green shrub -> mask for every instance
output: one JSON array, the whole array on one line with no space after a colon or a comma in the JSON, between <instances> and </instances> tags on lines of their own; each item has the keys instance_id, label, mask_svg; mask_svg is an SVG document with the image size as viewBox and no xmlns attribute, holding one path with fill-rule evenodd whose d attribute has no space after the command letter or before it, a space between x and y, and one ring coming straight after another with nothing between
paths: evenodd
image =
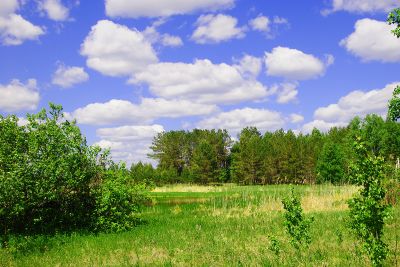
<instances>
[{"instance_id":1,"label":"green shrub","mask_svg":"<svg viewBox=\"0 0 400 267\"><path fill-rule=\"evenodd\" d=\"M141 206L147 199L143 193L145 189L145 185L132 185L129 173L124 164L117 165L115 164L103 173L101 184L94 189L93 192L96 202L94 214L96 231L113 232L118 232L128 230L140 222L140 218L138 216Z\"/></svg>"},{"instance_id":2,"label":"green shrub","mask_svg":"<svg viewBox=\"0 0 400 267\"><path fill-rule=\"evenodd\" d=\"M371 155L369 154L365 144L359 137L354 143L354 148L356 156L355 162L351 166L351 178L356 185L362 186L358 195L353 198L349 201L350 214L349 218L350 223L350 227L358 238L362 241L364 251L366 252L374 266L382 266L383 262L387 256L388 250L387 244L384 243L382 239L385 218L389 216L388 206L385 202L385 190L383 186L385 166L383 157Z\"/></svg>"},{"instance_id":3,"label":"green shrub","mask_svg":"<svg viewBox=\"0 0 400 267\"><path fill-rule=\"evenodd\" d=\"M311 238L309 232L310 226L314 219L312 218L305 218L301 205L300 198L294 193L294 189L292 187L291 195L283 199L282 201L285 211L284 215L285 219L284 225L285 225L287 233L288 233L291 239L290 241L293 246L297 249L299 249L301 244L307 247L311 242Z\"/></svg>"}]
</instances>

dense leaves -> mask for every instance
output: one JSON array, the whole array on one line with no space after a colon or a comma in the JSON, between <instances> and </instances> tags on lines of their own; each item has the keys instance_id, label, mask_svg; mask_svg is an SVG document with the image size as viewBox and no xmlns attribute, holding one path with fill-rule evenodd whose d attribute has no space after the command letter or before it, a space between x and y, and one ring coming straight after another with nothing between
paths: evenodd
<instances>
[{"instance_id":1,"label":"dense leaves","mask_svg":"<svg viewBox=\"0 0 400 267\"><path fill-rule=\"evenodd\" d=\"M0 117L0 221L1 237L6 244L8 234L20 234L51 233L83 229L119 230L121 227L114 224L127 224L126 216L130 216L137 211L138 199L135 194L136 189L128 188L129 184L123 179L122 168L110 168L112 165L107 153L101 153L100 148L88 146L76 123L64 120L61 106L50 104L50 111L43 110L34 115L28 115L28 123L24 126L18 125L18 119L14 116Z\"/></svg>"},{"instance_id":2,"label":"dense leaves","mask_svg":"<svg viewBox=\"0 0 400 267\"><path fill-rule=\"evenodd\" d=\"M293 188L292 187L291 195L283 199L282 201L285 211L284 215L285 219L284 223L286 230L289 235L291 239L291 243L294 247L298 249L302 245L307 246L311 243L310 230L310 226L313 221L313 217L305 218L301 204L300 198L295 195Z\"/></svg>"},{"instance_id":3,"label":"dense leaves","mask_svg":"<svg viewBox=\"0 0 400 267\"><path fill-rule=\"evenodd\" d=\"M396 8L398 9L395 9L391 12L390 12L388 16L387 21L389 24L390 25L394 25L397 27L391 32L398 38L400 38L400 8Z\"/></svg>"},{"instance_id":4,"label":"dense leaves","mask_svg":"<svg viewBox=\"0 0 400 267\"><path fill-rule=\"evenodd\" d=\"M349 201L350 215L350 226L358 238L363 242L363 246L371 261L376 266L381 266L387 255L388 251L387 245L382 240L384 224L384 220L388 217L388 206L385 202L385 190L383 186L385 176L384 166L385 166L383 157L374 155L370 153L360 137L354 143L354 149L356 153L356 158L354 162L351 166L351 179L357 185L362 186L358 195Z\"/></svg>"}]
</instances>

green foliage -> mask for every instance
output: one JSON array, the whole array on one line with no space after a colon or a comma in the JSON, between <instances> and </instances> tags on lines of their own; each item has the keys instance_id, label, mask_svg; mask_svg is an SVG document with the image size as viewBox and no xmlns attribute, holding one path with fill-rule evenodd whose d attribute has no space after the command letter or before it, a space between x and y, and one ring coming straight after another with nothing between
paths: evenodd
<instances>
[{"instance_id":1,"label":"green foliage","mask_svg":"<svg viewBox=\"0 0 400 267\"><path fill-rule=\"evenodd\" d=\"M396 122L400 117L400 86L398 86L394 89L393 96L389 102L388 113L387 118L389 121L393 121Z\"/></svg>"},{"instance_id":2,"label":"green foliage","mask_svg":"<svg viewBox=\"0 0 400 267\"><path fill-rule=\"evenodd\" d=\"M344 160L345 156L342 149L339 145L332 142L328 142L324 144L321 154L318 159L317 165L316 170L317 168L317 182L321 183L324 182L330 182L333 184L341 184L345 179L345 162Z\"/></svg>"},{"instance_id":3,"label":"green foliage","mask_svg":"<svg viewBox=\"0 0 400 267\"><path fill-rule=\"evenodd\" d=\"M356 196L348 202L350 210L350 227L356 235L363 243L363 247L372 262L375 266L381 266L387 256L388 250L387 246L382 239L384 225L384 221L388 216L388 205L384 203L385 195L385 191L382 184L384 179L384 161L383 157L372 155L369 152L366 145L361 138L357 138L354 144L354 149L356 156L355 162L351 166L351 178L356 185L362 186L358 196Z\"/></svg>"},{"instance_id":4,"label":"green foliage","mask_svg":"<svg viewBox=\"0 0 400 267\"><path fill-rule=\"evenodd\" d=\"M126 169L124 164L118 165L114 164L102 174L100 185L93 189L93 193L96 203L94 213L94 218L96 218L94 229L97 231L110 232L119 232L131 229L131 228L141 221L138 215L142 205L147 199L143 193L145 187L142 185L133 185L130 178L129 171Z\"/></svg>"},{"instance_id":5,"label":"green foliage","mask_svg":"<svg viewBox=\"0 0 400 267\"><path fill-rule=\"evenodd\" d=\"M400 8L396 8L398 9L395 9L391 12L390 12L388 16L387 21L389 25L394 25L397 27L391 32L398 38L400 38Z\"/></svg>"},{"instance_id":6,"label":"green foliage","mask_svg":"<svg viewBox=\"0 0 400 267\"><path fill-rule=\"evenodd\" d=\"M282 248L281 250L281 244L278 239L274 236L270 236L269 238L270 240L270 244L268 248L271 251L277 256L279 256L281 252Z\"/></svg>"},{"instance_id":7,"label":"green foliage","mask_svg":"<svg viewBox=\"0 0 400 267\"><path fill-rule=\"evenodd\" d=\"M282 200L285 211L284 216L285 220L284 224L287 232L291 238L290 242L296 249L300 249L300 245L308 246L311 242L311 238L309 232L311 223L314 221L313 217L309 218L305 218L301 205L301 202L299 197L295 195L293 187L290 195Z\"/></svg>"},{"instance_id":8,"label":"green foliage","mask_svg":"<svg viewBox=\"0 0 400 267\"><path fill-rule=\"evenodd\" d=\"M10 235L19 235L52 234L58 232L66 232L84 229L119 230L111 222L120 224L125 212L130 216L137 211L138 199L131 196L137 189L126 183L121 176L119 168L109 168L113 165L107 152L101 153L101 148L88 146L85 139L76 123L64 119L61 106L50 104L50 109L47 113L44 109L37 114L28 115L28 124L24 126L18 126L18 119L14 116L0 117L0 235L3 245L7 244ZM107 222L99 225L100 220ZM112 207L112 212L107 211Z\"/></svg>"}]
</instances>

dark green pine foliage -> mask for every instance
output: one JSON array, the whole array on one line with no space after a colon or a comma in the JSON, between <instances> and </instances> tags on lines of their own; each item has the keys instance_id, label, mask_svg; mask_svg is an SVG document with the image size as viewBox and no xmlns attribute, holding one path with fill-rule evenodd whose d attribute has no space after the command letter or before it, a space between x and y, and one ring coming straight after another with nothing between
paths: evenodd
<instances>
[{"instance_id":1,"label":"dark green pine foliage","mask_svg":"<svg viewBox=\"0 0 400 267\"><path fill-rule=\"evenodd\" d=\"M329 182L333 184L339 184L343 183L346 179L345 178L346 173L345 166L344 154L340 145L332 142L328 142L324 144L321 154L318 159L316 170L317 170L317 183Z\"/></svg>"}]
</instances>

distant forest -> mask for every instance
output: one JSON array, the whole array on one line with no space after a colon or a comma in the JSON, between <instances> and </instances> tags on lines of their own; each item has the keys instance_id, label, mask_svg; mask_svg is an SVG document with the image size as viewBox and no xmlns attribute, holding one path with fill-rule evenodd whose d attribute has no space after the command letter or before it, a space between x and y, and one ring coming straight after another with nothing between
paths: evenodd
<instances>
[{"instance_id":1,"label":"distant forest","mask_svg":"<svg viewBox=\"0 0 400 267\"><path fill-rule=\"evenodd\" d=\"M291 130L287 131L280 130L263 134L255 127L248 127L243 129L238 136L238 140L234 141L226 130L205 130L195 129L191 131L171 131L158 134L154 139L151 148L153 152L148 156L158 162L157 169L149 164L138 163L131 166L131 175L135 180L153 182L159 185L169 183L197 183L201 184L233 182L240 184L277 184L282 183L309 184L329 182L336 184L348 183L348 175L349 165L354 158L352 146L356 136L360 136L373 155L384 157L386 162L391 165L396 164L397 158L400 153L400 124L393 121L385 121L381 116L371 114L362 119L356 116L346 127L339 128L335 127L324 133L316 129L309 134L297 134Z\"/></svg>"}]
</instances>

